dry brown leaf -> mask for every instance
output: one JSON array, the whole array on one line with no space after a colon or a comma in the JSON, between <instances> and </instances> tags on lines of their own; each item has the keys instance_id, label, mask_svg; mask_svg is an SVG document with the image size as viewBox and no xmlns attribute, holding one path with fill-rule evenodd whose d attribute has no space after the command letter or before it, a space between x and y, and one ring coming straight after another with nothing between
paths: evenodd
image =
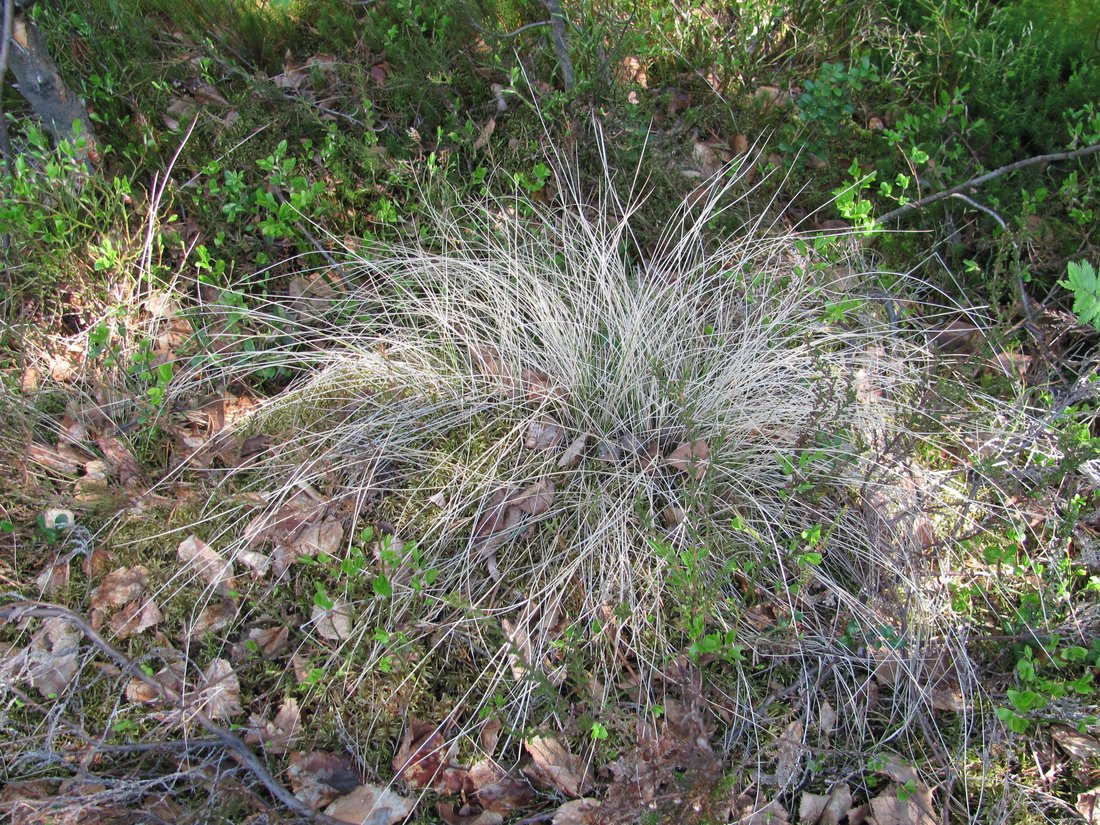
<instances>
[{"instance_id":1,"label":"dry brown leaf","mask_svg":"<svg viewBox=\"0 0 1100 825\"><path fill-rule=\"evenodd\" d=\"M339 755L322 751L315 751L310 753L295 752L291 754L287 771L293 794L315 810L327 806L339 797L350 794L360 786L360 774L351 758L343 754Z\"/></svg>"},{"instance_id":2,"label":"dry brown leaf","mask_svg":"<svg viewBox=\"0 0 1100 825\"><path fill-rule=\"evenodd\" d=\"M525 447L532 450L547 451L555 449L564 441L565 431L562 425L552 417L546 416L532 421L528 428L525 440Z\"/></svg>"},{"instance_id":3,"label":"dry brown leaf","mask_svg":"<svg viewBox=\"0 0 1100 825\"><path fill-rule=\"evenodd\" d=\"M1074 728L1061 724L1055 724L1050 727L1053 740L1070 755L1079 760L1087 760L1093 758L1100 757L1100 742L1095 737L1080 732Z\"/></svg>"},{"instance_id":4,"label":"dry brown leaf","mask_svg":"<svg viewBox=\"0 0 1100 825\"><path fill-rule=\"evenodd\" d=\"M257 715L250 716L250 723L254 729L245 737L248 744L263 744L266 752L273 754L281 754L286 752L293 741L299 734L301 729L301 714L296 698L290 697L285 700L274 720L270 721Z\"/></svg>"},{"instance_id":5,"label":"dry brown leaf","mask_svg":"<svg viewBox=\"0 0 1100 825\"><path fill-rule=\"evenodd\" d=\"M542 515L549 510L555 490L554 483L547 479L534 483L525 489L511 500L510 504L522 512L532 516Z\"/></svg>"},{"instance_id":6,"label":"dry brown leaf","mask_svg":"<svg viewBox=\"0 0 1100 825\"><path fill-rule=\"evenodd\" d=\"M440 725L411 718L408 723L400 748L392 761L393 768L399 778L416 790L430 788L438 793L451 794L471 791L467 769L451 765L451 761L457 750L457 742L446 743Z\"/></svg>"},{"instance_id":7,"label":"dry brown leaf","mask_svg":"<svg viewBox=\"0 0 1100 825\"><path fill-rule=\"evenodd\" d=\"M203 105L214 105L228 108L230 104L222 94L211 84L202 83L191 90L192 97L199 103Z\"/></svg>"},{"instance_id":8,"label":"dry brown leaf","mask_svg":"<svg viewBox=\"0 0 1100 825\"><path fill-rule=\"evenodd\" d=\"M370 70L369 75L372 81L381 87L385 87L388 79L388 64L384 62L373 65Z\"/></svg>"},{"instance_id":9,"label":"dry brown leaf","mask_svg":"<svg viewBox=\"0 0 1100 825\"><path fill-rule=\"evenodd\" d=\"M221 602L206 606L190 625L185 627L183 638L197 637L225 629L237 614L237 608L230 602Z\"/></svg>"},{"instance_id":10,"label":"dry brown leaf","mask_svg":"<svg viewBox=\"0 0 1100 825\"><path fill-rule=\"evenodd\" d=\"M788 813L784 807L776 801L764 802L746 794L742 794L735 800L732 821L738 825L788 825Z\"/></svg>"},{"instance_id":11,"label":"dry brown leaf","mask_svg":"<svg viewBox=\"0 0 1100 825\"><path fill-rule=\"evenodd\" d=\"M454 804L438 803L436 807L437 814L442 822L448 825L501 825L505 818L497 812L484 810L468 804L462 804L456 807Z\"/></svg>"},{"instance_id":12,"label":"dry brown leaf","mask_svg":"<svg viewBox=\"0 0 1100 825\"><path fill-rule=\"evenodd\" d=\"M887 774L895 782L903 786L909 783L916 783L920 780L916 769L896 753L890 753L880 758L881 767L878 772Z\"/></svg>"},{"instance_id":13,"label":"dry brown leaf","mask_svg":"<svg viewBox=\"0 0 1100 825\"><path fill-rule=\"evenodd\" d=\"M330 518L324 520L319 523L306 525L293 540L286 543L287 548L293 552L295 558L302 555L314 556L323 553L333 556L337 554L343 545L344 533L343 525L339 519Z\"/></svg>"},{"instance_id":14,"label":"dry brown leaf","mask_svg":"<svg viewBox=\"0 0 1100 825\"><path fill-rule=\"evenodd\" d=\"M403 821L411 815L416 805L415 800L408 799L385 787L367 784L360 786L349 794L334 801L325 810L326 815L340 821L360 825L392 825Z\"/></svg>"},{"instance_id":15,"label":"dry brown leaf","mask_svg":"<svg viewBox=\"0 0 1100 825\"><path fill-rule=\"evenodd\" d=\"M785 789L793 782L801 767L803 752L803 737L804 731L802 721L795 720L789 724L779 742L779 753L775 776L776 785L781 789Z\"/></svg>"},{"instance_id":16,"label":"dry brown leaf","mask_svg":"<svg viewBox=\"0 0 1100 825\"><path fill-rule=\"evenodd\" d=\"M535 796L534 790L526 780L515 776L506 775L491 783L481 786L484 772L478 768L483 763L476 763L471 769L471 784L475 787L477 803L484 809L505 815L529 805Z\"/></svg>"},{"instance_id":17,"label":"dry brown leaf","mask_svg":"<svg viewBox=\"0 0 1100 825\"><path fill-rule=\"evenodd\" d=\"M285 650L288 646L289 634L289 628L284 625L268 628L253 628L248 633L248 640L254 642L260 654L267 658L272 658Z\"/></svg>"},{"instance_id":18,"label":"dry brown leaf","mask_svg":"<svg viewBox=\"0 0 1100 825\"><path fill-rule=\"evenodd\" d=\"M118 608L138 598L143 594L148 583L149 570L143 566L137 565L131 568L127 567L118 568L107 575L98 587L92 590L90 602L93 611L105 611Z\"/></svg>"},{"instance_id":19,"label":"dry brown leaf","mask_svg":"<svg viewBox=\"0 0 1100 825\"><path fill-rule=\"evenodd\" d=\"M536 736L524 742L525 747L533 762L524 769L525 773L536 781L553 788L573 797L580 797L591 784L587 776L584 763L581 759L571 754L566 746L557 738Z\"/></svg>"},{"instance_id":20,"label":"dry brown leaf","mask_svg":"<svg viewBox=\"0 0 1100 825\"><path fill-rule=\"evenodd\" d=\"M813 794L806 792L802 793L799 806L799 823L806 825L839 825L840 821L846 817L852 801L852 795L849 787L845 782L833 789L832 794L824 795Z\"/></svg>"},{"instance_id":21,"label":"dry brown leaf","mask_svg":"<svg viewBox=\"0 0 1100 825\"><path fill-rule=\"evenodd\" d=\"M941 818L933 811L931 791L927 787L918 785L914 791L911 786L903 790L902 786L891 783L882 794L870 800L871 815L876 825L939 825ZM899 794L906 796L905 800L900 798Z\"/></svg>"},{"instance_id":22,"label":"dry brown leaf","mask_svg":"<svg viewBox=\"0 0 1100 825\"><path fill-rule=\"evenodd\" d=\"M79 471L79 464L62 455L57 447L35 443L30 443L27 448L27 457L32 463L61 474L75 476Z\"/></svg>"},{"instance_id":23,"label":"dry brown leaf","mask_svg":"<svg viewBox=\"0 0 1100 825\"><path fill-rule=\"evenodd\" d=\"M240 702L240 683L228 660L217 658L212 660L203 673L204 683L200 696L200 707L208 717L214 720L227 720L243 712Z\"/></svg>"},{"instance_id":24,"label":"dry brown leaf","mask_svg":"<svg viewBox=\"0 0 1100 825\"><path fill-rule=\"evenodd\" d=\"M350 605L341 596L333 600L333 607L329 610L315 604L312 610L311 619L315 626L318 635L327 640L334 641L341 641L350 637L352 632L352 614Z\"/></svg>"},{"instance_id":25,"label":"dry brown leaf","mask_svg":"<svg viewBox=\"0 0 1100 825\"><path fill-rule=\"evenodd\" d=\"M847 812L848 825L863 825L867 822L870 815L870 808L869 804L865 803L864 804L850 808Z\"/></svg>"},{"instance_id":26,"label":"dry brown leaf","mask_svg":"<svg viewBox=\"0 0 1100 825\"><path fill-rule=\"evenodd\" d=\"M45 618L41 631L37 633L24 654L25 676L29 684L47 698L60 696L71 683L80 669L79 654L81 635L73 625L60 618Z\"/></svg>"},{"instance_id":27,"label":"dry brown leaf","mask_svg":"<svg viewBox=\"0 0 1100 825\"><path fill-rule=\"evenodd\" d=\"M535 369L522 369L520 379L526 401L536 404L544 404L562 400L564 396L563 390L552 382L549 376Z\"/></svg>"},{"instance_id":28,"label":"dry brown leaf","mask_svg":"<svg viewBox=\"0 0 1100 825\"><path fill-rule=\"evenodd\" d=\"M568 446L557 462L558 467L567 469L571 469L576 466L579 462L587 445L589 433L582 433Z\"/></svg>"},{"instance_id":29,"label":"dry brown leaf","mask_svg":"<svg viewBox=\"0 0 1100 825\"><path fill-rule=\"evenodd\" d=\"M1078 794L1076 805L1077 810L1089 825L1100 825L1100 785L1084 793Z\"/></svg>"},{"instance_id":30,"label":"dry brown leaf","mask_svg":"<svg viewBox=\"0 0 1100 825\"><path fill-rule=\"evenodd\" d=\"M818 729L827 741L836 728L838 718L838 714L828 701L823 700L819 706L818 715Z\"/></svg>"},{"instance_id":31,"label":"dry brown leaf","mask_svg":"<svg viewBox=\"0 0 1100 825\"><path fill-rule=\"evenodd\" d=\"M579 798L562 804L555 813L551 821L553 825L600 825L607 820L602 813L602 804L599 800L592 798Z\"/></svg>"},{"instance_id":32,"label":"dry brown leaf","mask_svg":"<svg viewBox=\"0 0 1100 825\"><path fill-rule=\"evenodd\" d=\"M494 753L503 724L499 719L494 718L490 718L483 724L479 733L479 742L483 752L490 755Z\"/></svg>"},{"instance_id":33,"label":"dry brown leaf","mask_svg":"<svg viewBox=\"0 0 1100 825\"><path fill-rule=\"evenodd\" d=\"M125 696L128 701L138 704L150 704L155 702L160 699L161 695L160 691L155 687L139 679L133 678L127 683L125 690Z\"/></svg>"},{"instance_id":34,"label":"dry brown leaf","mask_svg":"<svg viewBox=\"0 0 1100 825\"><path fill-rule=\"evenodd\" d=\"M473 150L479 150L483 148L488 144L489 140L496 128L496 117L491 117L481 129L478 136L473 145Z\"/></svg>"},{"instance_id":35,"label":"dry brown leaf","mask_svg":"<svg viewBox=\"0 0 1100 825\"><path fill-rule=\"evenodd\" d=\"M177 553L180 559L193 568L198 575L209 585L222 591L236 590L236 583L232 564L195 535L193 534L178 545Z\"/></svg>"},{"instance_id":36,"label":"dry brown leaf","mask_svg":"<svg viewBox=\"0 0 1100 825\"><path fill-rule=\"evenodd\" d=\"M35 582L42 594L55 595L67 589L70 579L70 568L67 561L57 561L50 564L36 577Z\"/></svg>"},{"instance_id":37,"label":"dry brown leaf","mask_svg":"<svg viewBox=\"0 0 1100 825\"><path fill-rule=\"evenodd\" d=\"M121 640L141 633L159 624L163 619L163 615L157 606L151 599L145 600L139 599L129 604L110 618L109 625L116 638Z\"/></svg>"},{"instance_id":38,"label":"dry brown leaf","mask_svg":"<svg viewBox=\"0 0 1100 825\"><path fill-rule=\"evenodd\" d=\"M98 434L95 439L97 444L102 451L107 462L114 467L120 482L123 486L144 485L145 481L141 467L128 448L118 439L105 434Z\"/></svg>"},{"instance_id":39,"label":"dry brown leaf","mask_svg":"<svg viewBox=\"0 0 1100 825\"><path fill-rule=\"evenodd\" d=\"M666 457L666 463L676 469L687 474L692 475L697 479L701 478L705 473L710 453L709 447L705 441L701 440L690 442L685 442L681 444L671 453Z\"/></svg>"}]
</instances>

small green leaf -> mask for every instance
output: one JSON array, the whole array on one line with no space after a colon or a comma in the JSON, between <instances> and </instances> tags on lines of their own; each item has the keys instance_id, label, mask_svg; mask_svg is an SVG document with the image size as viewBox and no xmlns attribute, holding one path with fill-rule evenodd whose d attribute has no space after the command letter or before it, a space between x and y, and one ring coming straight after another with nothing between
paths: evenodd
<instances>
[{"instance_id":1,"label":"small green leaf","mask_svg":"<svg viewBox=\"0 0 1100 825\"><path fill-rule=\"evenodd\" d=\"M393 593L392 584L386 576L382 575L377 575L373 581L372 585L374 593L382 597L387 598L391 597Z\"/></svg>"}]
</instances>

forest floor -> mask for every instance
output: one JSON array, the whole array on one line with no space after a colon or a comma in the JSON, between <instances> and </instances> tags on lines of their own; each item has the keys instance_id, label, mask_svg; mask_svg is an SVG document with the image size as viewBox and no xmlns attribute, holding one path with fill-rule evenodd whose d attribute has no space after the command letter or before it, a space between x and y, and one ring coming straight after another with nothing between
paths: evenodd
<instances>
[{"instance_id":1,"label":"forest floor","mask_svg":"<svg viewBox=\"0 0 1100 825\"><path fill-rule=\"evenodd\" d=\"M2 100L0 378L0 812L15 822L522 822L783 823L1100 822L1100 372L1100 3L1095 0L773 2L428 0L60 0L15 11ZM57 78L72 94L33 93L30 70Z\"/></svg>"}]
</instances>

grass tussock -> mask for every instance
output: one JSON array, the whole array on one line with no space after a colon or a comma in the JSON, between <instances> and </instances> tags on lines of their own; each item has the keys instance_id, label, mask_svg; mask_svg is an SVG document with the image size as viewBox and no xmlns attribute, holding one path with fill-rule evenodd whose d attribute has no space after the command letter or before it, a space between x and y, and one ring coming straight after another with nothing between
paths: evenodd
<instances>
[{"instance_id":1,"label":"grass tussock","mask_svg":"<svg viewBox=\"0 0 1100 825\"><path fill-rule=\"evenodd\" d=\"M349 257L340 293L276 303L248 318L273 344L263 355L302 377L242 423L242 434L268 433L272 446L230 482L255 493L236 520L264 526L286 518L307 491L319 510L348 524L337 557L358 559L352 573L329 582L320 604L352 618L325 666L353 694L372 674L398 666L403 686L440 662L462 661L475 675L447 701L447 711L473 725L483 707L504 713L513 729L554 723L560 692L594 680L606 702L624 668L635 674L643 705L661 703L661 678L679 657L713 665L731 708L745 717L726 737L768 738L766 720L753 715L754 669L824 688L845 707L846 742L856 753L885 737L937 738L925 723L938 691L982 695L967 653L966 630L945 607L946 589L927 586L938 536L979 526L982 508L957 516L964 445L949 445L939 416L959 413L930 390L932 361L922 332L903 315L916 289L906 278L867 271L843 239L806 237L759 223L713 240L707 227L744 185L734 174L673 215L655 252L644 256L630 232L636 200L616 198L611 182L589 199L559 163L553 206L514 196L432 213L428 237ZM250 372L251 358L222 345L219 360L203 362L202 377L230 384ZM875 714L867 713L867 686L887 672L896 688ZM216 536L233 554L257 545L254 530ZM938 455L942 470L921 474L910 459L917 448Z\"/></svg>"}]
</instances>

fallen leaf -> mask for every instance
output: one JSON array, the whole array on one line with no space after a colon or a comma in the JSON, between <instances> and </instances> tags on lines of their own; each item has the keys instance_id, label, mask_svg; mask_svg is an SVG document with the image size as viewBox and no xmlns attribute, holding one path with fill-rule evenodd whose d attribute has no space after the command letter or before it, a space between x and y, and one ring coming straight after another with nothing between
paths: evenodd
<instances>
[{"instance_id":1,"label":"fallen leaf","mask_svg":"<svg viewBox=\"0 0 1100 825\"><path fill-rule=\"evenodd\" d=\"M139 599L129 604L110 618L109 625L116 638L120 640L139 634L159 624L163 619L163 615L157 606L151 599L143 600Z\"/></svg>"},{"instance_id":2,"label":"fallen leaf","mask_svg":"<svg viewBox=\"0 0 1100 825\"><path fill-rule=\"evenodd\" d=\"M473 150L480 150L486 146L496 127L496 117L491 117L481 129L478 136L473 145Z\"/></svg>"},{"instance_id":3,"label":"fallen leaf","mask_svg":"<svg viewBox=\"0 0 1100 825\"><path fill-rule=\"evenodd\" d=\"M548 416L532 421L528 428L525 440L525 447L532 450L547 451L555 449L563 442L565 435L565 431L562 425L554 418Z\"/></svg>"},{"instance_id":4,"label":"fallen leaf","mask_svg":"<svg viewBox=\"0 0 1100 825\"><path fill-rule=\"evenodd\" d=\"M800 799L799 810L799 822L805 825L839 825L840 821L846 817L852 801L851 790L845 782L833 789L832 794L820 795L803 792Z\"/></svg>"},{"instance_id":5,"label":"fallen leaf","mask_svg":"<svg viewBox=\"0 0 1100 825\"><path fill-rule=\"evenodd\" d=\"M832 733L836 728L838 718L838 714L828 701L823 700L819 706L818 715L818 729L827 740Z\"/></svg>"},{"instance_id":6,"label":"fallen leaf","mask_svg":"<svg viewBox=\"0 0 1100 825\"><path fill-rule=\"evenodd\" d=\"M37 633L25 653L25 675L30 686L36 688L46 699L60 696L72 682L80 668L79 653L81 634L72 624L59 617L44 619L41 631Z\"/></svg>"},{"instance_id":7,"label":"fallen leaf","mask_svg":"<svg viewBox=\"0 0 1100 825\"><path fill-rule=\"evenodd\" d=\"M388 63L382 62L371 67L369 74L371 80L381 87L385 87L388 80Z\"/></svg>"},{"instance_id":8,"label":"fallen leaf","mask_svg":"<svg viewBox=\"0 0 1100 825\"><path fill-rule=\"evenodd\" d=\"M293 793L301 800L315 810L327 806L339 797L351 794L361 785L359 773L350 757L323 751L315 751L310 753L296 752L291 754L287 771Z\"/></svg>"},{"instance_id":9,"label":"fallen leaf","mask_svg":"<svg viewBox=\"0 0 1100 825\"><path fill-rule=\"evenodd\" d=\"M710 454L709 446L702 439L691 442L684 442L665 458L667 464L680 471L694 476L697 480L704 475Z\"/></svg>"},{"instance_id":10,"label":"fallen leaf","mask_svg":"<svg viewBox=\"0 0 1100 825\"><path fill-rule=\"evenodd\" d=\"M780 789L785 789L793 782L800 769L803 755L803 738L804 730L801 721L795 720L789 724L778 743L779 755L775 775L775 782Z\"/></svg>"},{"instance_id":11,"label":"fallen leaf","mask_svg":"<svg viewBox=\"0 0 1100 825\"><path fill-rule=\"evenodd\" d=\"M201 83L189 92L198 103L205 105L214 105L228 108L230 104L226 99L213 85L205 83Z\"/></svg>"},{"instance_id":12,"label":"fallen leaf","mask_svg":"<svg viewBox=\"0 0 1100 825\"><path fill-rule=\"evenodd\" d=\"M227 720L243 712L240 702L240 683L228 660L217 658L212 660L203 673L204 684L200 693L199 706L210 719L217 720Z\"/></svg>"},{"instance_id":13,"label":"fallen leaf","mask_svg":"<svg viewBox=\"0 0 1100 825\"><path fill-rule=\"evenodd\" d=\"M916 783L920 780L916 769L896 753L890 753L880 758L881 766L878 773L884 773L897 783L903 786L909 783Z\"/></svg>"},{"instance_id":14,"label":"fallen leaf","mask_svg":"<svg viewBox=\"0 0 1100 825\"><path fill-rule=\"evenodd\" d=\"M441 794L466 792L470 790L467 771L453 766L449 763L457 750L457 743L446 743L441 726L413 718L409 720L400 748L392 761L392 766L398 777L416 790L430 788Z\"/></svg>"},{"instance_id":15,"label":"fallen leaf","mask_svg":"<svg viewBox=\"0 0 1100 825\"><path fill-rule=\"evenodd\" d=\"M1076 805L1077 810L1089 825L1100 825L1100 786L1078 795Z\"/></svg>"},{"instance_id":16,"label":"fallen leaf","mask_svg":"<svg viewBox=\"0 0 1100 825\"><path fill-rule=\"evenodd\" d=\"M876 825L939 825L941 818L933 813L932 804L932 794L926 787L918 785L914 791L911 786L903 791L903 786L891 783L882 794L870 800L871 815Z\"/></svg>"},{"instance_id":17,"label":"fallen leaf","mask_svg":"<svg viewBox=\"0 0 1100 825\"><path fill-rule=\"evenodd\" d=\"M339 519L325 519L319 523L306 525L298 534L295 539L285 544L293 553L295 558L302 555L314 556L323 553L333 556L337 555L343 544L344 534L344 527Z\"/></svg>"},{"instance_id":18,"label":"fallen leaf","mask_svg":"<svg viewBox=\"0 0 1100 825\"><path fill-rule=\"evenodd\" d=\"M108 574L99 586L93 589L89 600L93 611L102 611L120 607L138 598L143 594L148 582L149 570L143 566L137 565L133 567L121 567Z\"/></svg>"},{"instance_id":19,"label":"fallen leaf","mask_svg":"<svg viewBox=\"0 0 1100 825\"><path fill-rule=\"evenodd\" d=\"M352 630L352 615L350 606L341 596L333 600L333 607L329 610L315 604L312 610L311 619L319 636L327 640L334 641L341 641L350 637Z\"/></svg>"},{"instance_id":20,"label":"fallen leaf","mask_svg":"<svg viewBox=\"0 0 1100 825\"><path fill-rule=\"evenodd\" d=\"M555 490L554 483L547 479L542 481L536 482L526 488L509 502L513 506L522 512L532 516L542 515L549 510Z\"/></svg>"},{"instance_id":21,"label":"fallen leaf","mask_svg":"<svg viewBox=\"0 0 1100 825\"><path fill-rule=\"evenodd\" d=\"M360 786L349 794L334 801L323 811L326 815L340 821L360 825L392 825L403 821L411 815L416 805L415 801L401 796L388 788L368 784Z\"/></svg>"},{"instance_id":22,"label":"fallen leaf","mask_svg":"<svg viewBox=\"0 0 1100 825\"><path fill-rule=\"evenodd\" d=\"M75 476L79 471L79 464L63 456L57 447L35 443L30 443L27 448L27 458L35 464L63 475L70 475Z\"/></svg>"},{"instance_id":23,"label":"fallen leaf","mask_svg":"<svg viewBox=\"0 0 1100 825\"><path fill-rule=\"evenodd\" d=\"M248 640L254 642L260 654L267 658L271 658L282 652L288 646L289 634L289 628L284 625L268 628L252 628L248 634Z\"/></svg>"},{"instance_id":24,"label":"fallen leaf","mask_svg":"<svg viewBox=\"0 0 1100 825\"><path fill-rule=\"evenodd\" d=\"M193 534L178 545L177 553L180 559L193 568L198 575L209 585L224 592L237 589L232 563L226 560L198 537Z\"/></svg>"},{"instance_id":25,"label":"fallen leaf","mask_svg":"<svg viewBox=\"0 0 1100 825\"><path fill-rule=\"evenodd\" d=\"M1074 758L1081 760L1086 760L1100 756L1100 742L1093 736L1082 733L1071 727L1061 724L1054 724L1051 728L1051 733L1055 742Z\"/></svg>"},{"instance_id":26,"label":"fallen leaf","mask_svg":"<svg viewBox=\"0 0 1100 825\"><path fill-rule=\"evenodd\" d=\"M600 825L607 820L602 813L602 804L599 800L592 798L580 798L564 802L556 811L551 821L553 825Z\"/></svg>"},{"instance_id":27,"label":"fallen leaf","mask_svg":"<svg viewBox=\"0 0 1100 825\"><path fill-rule=\"evenodd\" d=\"M70 568L67 561L56 561L48 565L34 580L42 594L55 595L67 589L70 578Z\"/></svg>"},{"instance_id":28,"label":"fallen leaf","mask_svg":"<svg viewBox=\"0 0 1100 825\"><path fill-rule=\"evenodd\" d=\"M734 803L734 815L731 821L740 825L788 825L788 813L784 807L776 801L764 802L746 794L741 794Z\"/></svg>"},{"instance_id":29,"label":"fallen leaf","mask_svg":"<svg viewBox=\"0 0 1100 825\"><path fill-rule=\"evenodd\" d=\"M583 761L570 753L567 747L557 738L537 736L525 741L525 747L532 760L531 764L523 771L534 780L573 797L580 797L591 784L586 774Z\"/></svg>"},{"instance_id":30,"label":"fallen leaf","mask_svg":"<svg viewBox=\"0 0 1100 825\"><path fill-rule=\"evenodd\" d=\"M505 819L500 813L484 810L468 804L462 804L457 807L453 804L445 803L438 803L436 809L440 820L448 825L501 825Z\"/></svg>"},{"instance_id":31,"label":"fallen leaf","mask_svg":"<svg viewBox=\"0 0 1100 825\"><path fill-rule=\"evenodd\" d=\"M127 684L125 691L125 696L128 701L138 704L150 704L155 702L160 699L161 693L156 687L136 678L132 678Z\"/></svg>"},{"instance_id":32,"label":"fallen leaf","mask_svg":"<svg viewBox=\"0 0 1100 825\"><path fill-rule=\"evenodd\" d=\"M199 637L206 634L215 632L225 629L237 614L237 608L230 602L221 602L205 607L189 626L185 626L183 638Z\"/></svg>"},{"instance_id":33,"label":"fallen leaf","mask_svg":"<svg viewBox=\"0 0 1100 825\"><path fill-rule=\"evenodd\" d=\"M129 450L119 439L103 434L98 434L95 439L105 458L114 468L122 485L127 486L145 483L144 476L140 465Z\"/></svg>"},{"instance_id":34,"label":"fallen leaf","mask_svg":"<svg viewBox=\"0 0 1100 825\"><path fill-rule=\"evenodd\" d=\"M589 433L583 433L572 441L557 462L557 466L561 468L571 469L576 466L579 462L587 445Z\"/></svg>"},{"instance_id":35,"label":"fallen leaf","mask_svg":"<svg viewBox=\"0 0 1100 825\"><path fill-rule=\"evenodd\" d=\"M535 796L534 790L527 781L519 777L506 775L494 782L483 786L480 785L480 772L476 763L471 769L471 780L476 792L477 803L484 809L489 810L505 815L529 805Z\"/></svg>"},{"instance_id":36,"label":"fallen leaf","mask_svg":"<svg viewBox=\"0 0 1100 825\"><path fill-rule=\"evenodd\" d=\"M285 700L274 720L270 721L255 715L249 719L253 729L245 739L248 744L263 744L266 752L273 754L285 753L294 739L299 735L301 728L301 714L296 698L290 697Z\"/></svg>"}]
</instances>

